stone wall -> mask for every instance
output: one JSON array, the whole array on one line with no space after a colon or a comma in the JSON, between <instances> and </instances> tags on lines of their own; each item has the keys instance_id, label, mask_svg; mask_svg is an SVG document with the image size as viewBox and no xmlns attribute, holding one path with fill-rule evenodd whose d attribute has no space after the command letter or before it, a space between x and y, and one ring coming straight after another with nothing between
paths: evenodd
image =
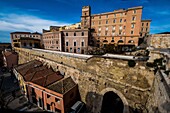
<instances>
[{"instance_id":1,"label":"stone wall","mask_svg":"<svg viewBox=\"0 0 170 113\"><path fill-rule=\"evenodd\" d=\"M149 94L151 94L148 100L147 105L149 112L150 113L169 113L170 111L170 80L166 74L165 74L163 70L158 70L155 76L156 76L154 82L152 90L152 93Z\"/></svg>"},{"instance_id":2,"label":"stone wall","mask_svg":"<svg viewBox=\"0 0 170 113\"><path fill-rule=\"evenodd\" d=\"M147 101L148 97L150 93L151 86L153 83L154 75L153 77L153 72L151 71L146 67L144 62L136 62L136 66L134 67L129 67L128 64L129 61L125 60L112 59L99 57L92 57L87 59L71 57L68 55L57 54L53 53L27 49L19 48L15 48L15 51L19 53L19 62L20 64L34 59L38 59L42 61L49 66L50 66L56 71L60 70L59 71L66 77L71 76L76 83L78 83L79 87L80 94L82 99L86 104L87 106L88 112L99 113L101 109L102 102L103 96L107 91L112 91L118 95L122 100L124 104L124 113L126 113L129 109L133 108L133 109L137 108L146 111L146 109L145 105Z\"/></svg>"},{"instance_id":3,"label":"stone wall","mask_svg":"<svg viewBox=\"0 0 170 113\"><path fill-rule=\"evenodd\" d=\"M170 48L170 34L152 34L154 35L150 35L149 39L150 37L150 44L149 45L154 47L157 48Z\"/></svg>"}]
</instances>

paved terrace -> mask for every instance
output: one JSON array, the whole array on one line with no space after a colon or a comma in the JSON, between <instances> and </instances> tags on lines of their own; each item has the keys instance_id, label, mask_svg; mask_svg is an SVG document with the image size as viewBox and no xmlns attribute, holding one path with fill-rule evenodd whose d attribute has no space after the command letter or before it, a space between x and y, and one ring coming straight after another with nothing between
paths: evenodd
<instances>
[{"instance_id":1,"label":"paved terrace","mask_svg":"<svg viewBox=\"0 0 170 113\"><path fill-rule=\"evenodd\" d=\"M40 51L48 53L52 53L62 55L69 57L73 57L83 59L89 59L93 57L97 56L99 55L89 55L79 54L73 53L63 52L50 50L38 49L33 48L32 50L36 51ZM111 54L106 54L99 57L113 58L114 59L131 60L147 60L148 57L143 57L131 56L125 55Z\"/></svg>"}]
</instances>

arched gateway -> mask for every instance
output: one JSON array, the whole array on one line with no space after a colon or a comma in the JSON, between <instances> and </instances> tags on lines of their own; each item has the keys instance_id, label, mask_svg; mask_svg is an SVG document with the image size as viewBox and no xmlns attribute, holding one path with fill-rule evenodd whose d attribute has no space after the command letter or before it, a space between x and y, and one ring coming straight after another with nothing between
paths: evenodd
<instances>
[{"instance_id":1,"label":"arched gateway","mask_svg":"<svg viewBox=\"0 0 170 113\"><path fill-rule=\"evenodd\" d=\"M100 113L129 113L129 109L127 100L126 99L123 94L119 91L113 88L107 88L105 89L104 89L99 93L104 96L101 98L99 108L100 106Z\"/></svg>"}]
</instances>

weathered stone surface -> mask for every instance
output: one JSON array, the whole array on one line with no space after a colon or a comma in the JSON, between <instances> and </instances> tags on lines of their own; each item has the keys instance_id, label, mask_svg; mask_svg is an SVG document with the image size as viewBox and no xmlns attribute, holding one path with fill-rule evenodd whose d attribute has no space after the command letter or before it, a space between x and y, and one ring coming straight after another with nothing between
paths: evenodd
<instances>
[{"instance_id":1,"label":"weathered stone surface","mask_svg":"<svg viewBox=\"0 0 170 113\"><path fill-rule=\"evenodd\" d=\"M116 93L123 101L125 105L126 106L130 106L131 108L135 108L139 106L145 105L147 99L150 92L151 85L153 84L153 78L154 80L153 72L146 68L141 69L141 66L145 66L146 65L142 62L136 62L139 64L134 67L133 68L128 66L128 61L124 60L112 59L103 58L99 57L93 57L89 59L82 59L66 56L60 54L56 54L39 51L32 50L20 48L16 48L15 51L19 53L19 62L20 64L34 59L37 59L42 61L47 65L51 66L55 71L59 71L66 77L71 76L76 83L78 83L79 87L80 94L82 99L87 105L88 111L91 112L96 113L100 112L103 96L106 91L112 91Z\"/></svg>"}]
</instances>

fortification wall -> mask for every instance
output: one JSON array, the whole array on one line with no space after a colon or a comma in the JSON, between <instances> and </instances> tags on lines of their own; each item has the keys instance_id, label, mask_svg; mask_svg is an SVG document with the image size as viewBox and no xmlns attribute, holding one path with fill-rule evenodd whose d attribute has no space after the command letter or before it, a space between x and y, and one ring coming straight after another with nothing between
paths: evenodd
<instances>
[{"instance_id":1,"label":"fortification wall","mask_svg":"<svg viewBox=\"0 0 170 113\"><path fill-rule=\"evenodd\" d=\"M15 51L18 52L19 56L19 64L24 63L34 59L37 59L52 67L55 71L59 71L66 77L71 76L76 83L78 83L80 94L82 99L86 104L89 112L98 113L100 112L103 97L104 93L108 91L112 91L116 93L123 101L125 105L125 107L128 106L127 109L131 108L135 109L136 108L140 108L146 111L145 108L146 109L145 105L147 101L148 97L150 93L151 86L153 83L154 75L153 77L153 72L151 71L146 67L144 62L136 62L136 63L135 67L129 67L128 64L129 60L125 60L106 58L97 57L83 58L74 57L72 56L59 54L41 51L27 49L19 48L15 48Z\"/></svg>"}]
</instances>

